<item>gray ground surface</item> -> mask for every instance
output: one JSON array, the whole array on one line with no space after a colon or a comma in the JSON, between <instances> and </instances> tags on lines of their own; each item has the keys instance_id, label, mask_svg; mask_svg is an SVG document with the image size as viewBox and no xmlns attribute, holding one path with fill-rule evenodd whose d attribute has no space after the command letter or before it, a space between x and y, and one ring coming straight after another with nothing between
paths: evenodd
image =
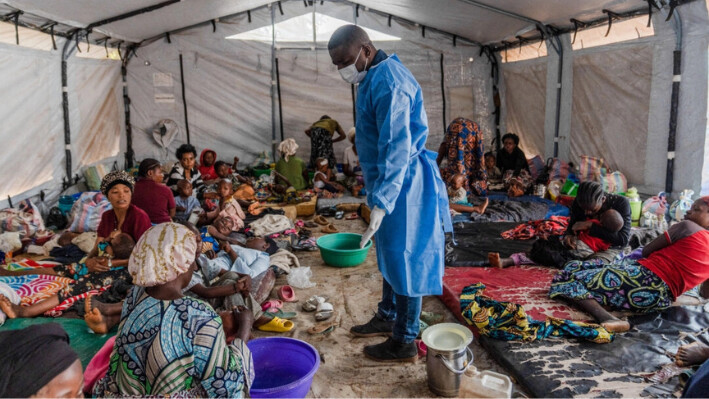
<instances>
[{"instance_id":1,"label":"gray ground surface","mask_svg":"<svg viewBox=\"0 0 709 399\"><path fill-rule=\"evenodd\" d=\"M372 316L380 297L382 278L377 268L375 252L370 250L366 262L358 267L343 269L325 266L318 252L296 252L303 266L310 266L313 272L313 280L318 286L308 289L295 289L300 302L284 304L284 310L299 312L295 320L296 327L288 333L283 334L255 331L254 337L275 336L287 336L307 341L321 353L321 366L315 377L308 397L436 397L427 387L425 357L414 364L400 365L382 364L365 358L362 353L362 347L384 341L383 337L365 338L354 338L348 333L351 326L367 322ZM328 295L339 317L338 327L329 335L309 335L306 330L315 324L314 314L301 311L301 303L311 295ZM489 370L505 373L475 340L471 346L475 355L474 364L480 370ZM425 297L423 303L423 309L445 315L445 321L456 322L455 318L437 297ZM362 233L367 226L362 220L346 221L329 218L341 232ZM277 280L276 287L287 283L285 274ZM315 236L320 236L319 228L314 228ZM276 298L275 288L272 297Z\"/></svg>"}]
</instances>

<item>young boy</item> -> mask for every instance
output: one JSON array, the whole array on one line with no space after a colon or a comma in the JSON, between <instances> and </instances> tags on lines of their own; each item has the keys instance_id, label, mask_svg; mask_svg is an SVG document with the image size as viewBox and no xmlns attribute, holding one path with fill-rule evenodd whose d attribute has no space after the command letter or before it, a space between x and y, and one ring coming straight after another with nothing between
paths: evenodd
<instances>
[{"instance_id":1,"label":"young boy","mask_svg":"<svg viewBox=\"0 0 709 399\"><path fill-rule=\"evenodd\" d=\"M334 181L334 177L331 170L327 159L323 158L319 158L316 160L317 170L315 174L314 173L313 182L315 192L325 198L332 198L337 196L341 196L345 189L342 185Z\"/></svg>"},{"instance_id":2,"label":"young boy","mask_svg":"<svg viewBox=\"0 0 709 399\"><path fill-rule=\"evenodd\" d=\"M131 278L126 267L117 267L113 268L111 264L113 259L128 259L135 245L134 241L128 234L117 232L98 244L99 257L106 259L109 270L104 272L89 272L84 262L68 265L60 265L53 268L13 271L3 270L2 275L21 275L44 274L61 276L74 279L74 283L64 288L54 295L44 300L28 306L15 305L0 294L0 309L10 318L23 318L39 316L63 303L67 299L97 290L111 286L114 281L121 280L130 282Z\"/></svg>"},{"instance_id":3,"label":"young boy","mask_svg":"<svg viewBox=\"0 0 709 399\"><path fill-rule=\"evenodd\" d=\"M498 191L504 189L504 185L502 179L502 174L500 170L496 165L496 159L495 155L491 152L487 152L484 156L485 168L486 168L488 184L488 189L492 191Z\"/></svg>"},{"instance_id":4,"label":"young boy","mask_svg":"<svg viewBox=\"0 0 709 399\"><path fill-rule=\"evenodd\" d=\"M195 147L189 144L183 144L176 150L176 156L179 162L174 165L168 176L168 179L166 185L171 188L175 196L179 195L177 188L177 182L184 179L190 182L195 190L199 193L201 193L204 184L200 173L196 165L196 151Z\"/></svg>"},{"instance_id":5,"label":"young boy","mask_svg":"<svg viewBox=\"0 0 709 399\"><path fill-rule=\"evenodd\" d=\"M181 222L188 221L193 212L198 214L203 212L196 197L193 196L193 189L192 184L188 181L183 179L177 183L177 187L179 195L175 197L176 211L174 219Z\"/></svg>"}]
</instances>

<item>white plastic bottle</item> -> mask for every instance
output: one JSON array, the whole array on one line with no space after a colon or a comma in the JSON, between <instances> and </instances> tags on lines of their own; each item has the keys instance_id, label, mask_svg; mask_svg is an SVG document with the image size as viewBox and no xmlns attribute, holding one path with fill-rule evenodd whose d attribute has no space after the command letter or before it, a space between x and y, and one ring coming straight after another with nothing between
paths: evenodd
<instances>
[{"instance_id":1,"label":"white plastic bottle","mask_svg":"<svg viewBox=\"0 0 709 399\"><path fill-rule=\"evenodd\" d=\"M460 386L459 397L464 398L510 398L512 393L513 385L511 380L508 376L498 373L490 371L485 371L479 372L474 366L470 366L462 376Z\"/></svg>"}]
</instances>

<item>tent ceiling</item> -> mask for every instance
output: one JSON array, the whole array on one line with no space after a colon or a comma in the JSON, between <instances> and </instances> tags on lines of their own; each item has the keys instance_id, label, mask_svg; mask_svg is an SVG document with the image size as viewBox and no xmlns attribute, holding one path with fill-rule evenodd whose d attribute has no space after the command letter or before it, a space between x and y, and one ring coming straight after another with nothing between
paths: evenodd
<instances>
[{"instance_id":1,"label":"tent ceiling","mask_svg":"<svg viewBox=\"0 0 709 399\"><path fill-rule=\"evenodd\" d=\"M532 27L531 23L476 6L470 0L354 0L353 2L384 13L389 14L481 43L498 43L503 40L513 40L516 35ZM268 0L183 0L150 12L98 27L96 31L114 38L136 42L188 26L259 7L272 2ZM481 3L559 27L570 25L569 19L574 18L584 21L604 17L602 10L606 9L619 13L646 8L646 0L474 0ZM0 0L0 2L35 15L76 27L85 27L92 23L139 9L160 4L165 0L127 0L115 1L93 0Z\"/></svg>"}]
</instances>

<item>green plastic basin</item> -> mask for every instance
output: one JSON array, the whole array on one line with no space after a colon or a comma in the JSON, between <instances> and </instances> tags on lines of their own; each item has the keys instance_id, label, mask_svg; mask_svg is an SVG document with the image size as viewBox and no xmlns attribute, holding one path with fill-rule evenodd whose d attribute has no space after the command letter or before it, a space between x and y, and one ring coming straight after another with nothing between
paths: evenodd
<instances>
[{"instance_id":1,"label":"green plastic basin","mask_svg":"<svg viewBox=\"0 0 709 399\"><path fill-rule=\"evenodd\" d=\"M253 169L253 171L254 177L258 178L259 177L262 175L269 174L271 173L271 169Z\"/></svg>"},{"instance_id":2,"label":"green plastic basin","mask_svg":"<svg viewBox=\"0 0 709 399\"><path fill-rule=\"evenodd\" d=\"M336 233L320 237L317 242L323 260L327 265L335 267L353 267L359 265L365 261L369 248L373 245L371 240L366 244L364 248L359 249L359 244L362 237L361 234L349 233Z\"/></svg>"}]
</instances>

